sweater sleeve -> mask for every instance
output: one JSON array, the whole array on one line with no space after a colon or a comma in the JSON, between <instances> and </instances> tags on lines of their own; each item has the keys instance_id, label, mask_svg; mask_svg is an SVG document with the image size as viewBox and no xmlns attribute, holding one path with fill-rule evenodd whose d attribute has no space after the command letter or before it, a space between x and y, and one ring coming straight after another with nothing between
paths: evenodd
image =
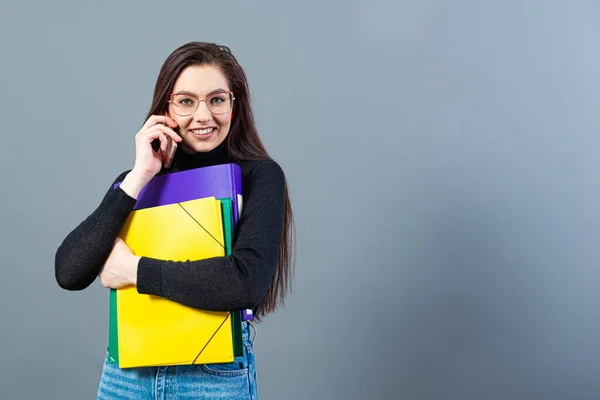
<instances>
[{"instance_id":1,"label":"sweater sleeve","mask_svg":"<svg viewBox=\"0 0 600 400\"><path fill-rule=\"evenodd\" d=\"M81 290L86 288L94 281L107 258L120 231L135 204L136 200L128 195L119 187L113 189L114 183L122 181L129 171L126 171L119 176L111 186L96 210L77 226L74 230L69 233L57 250L55 257L55 277L60 287L69 290Z\"/></svg>"},{"instance_id":2,"label":"sweater sleeve","mask_svg":"<svg viewBox=\"0 0 600 400\"><path fill-rule=\"evenodd\" d=\"M139 293L156 295L164 297L188 306L211 311L225 311L254 308L263 299L270 284L277 264L282 235L285 188L285 176L278 164L273 161L262 161L254 165L244 180L243 210L235 230L233 247L231 255L200 260L179 262L141 257L138 266L137 289Z\"/></svg>"}]
</instances>

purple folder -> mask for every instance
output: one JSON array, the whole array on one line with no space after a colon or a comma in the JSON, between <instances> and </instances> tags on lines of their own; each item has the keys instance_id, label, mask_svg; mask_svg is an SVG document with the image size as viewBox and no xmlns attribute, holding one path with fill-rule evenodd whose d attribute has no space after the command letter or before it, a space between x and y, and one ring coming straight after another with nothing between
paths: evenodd
<instances>
[{"instance_id":1,"label":"purple folder","mask_svg":"<svg viewBox=\"0 0 600 400\"><path fill-rule=\"evenodd\" d=\"M236 164L229 163L193 169L155 176L139 193L134 209L141 209L177 203L207 197L232 198L233 220L235 226L239 218L239 203L238 194L241 198L242 191L241 168ZM121 182L118 182L114 185L115 189Z\"/></svg>"},{"instance_id":2,"label":"purple folder","mask_svg":"<svg viewBox=\"0 0 600 400\"><path fill-rule=\"evenodd\" d=\"M225 198L231 198L232 204L233 224L236 225L239 218L242 199L242 189L241 168L236 164L230 163L192 169L155 176L139 193L134 210L177 203L206 197ZM242 310L242 321L253 320L252 310ZM115 189L122 182L118 182L114 185Z\"/></svg>"}]
</instances>

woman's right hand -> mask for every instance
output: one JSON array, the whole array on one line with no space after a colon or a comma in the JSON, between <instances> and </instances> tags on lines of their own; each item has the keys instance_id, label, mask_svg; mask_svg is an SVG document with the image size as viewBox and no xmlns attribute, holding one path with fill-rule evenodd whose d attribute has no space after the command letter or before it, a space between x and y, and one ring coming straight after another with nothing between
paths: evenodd
<instances>
[{"instance_id":1,"label":"woman's right hand","mask_svg":"<svg viewBox=\"0 0 600 400\"><path fill-rule=\"evenodd\" d=\"M177 127L177 123L171 118L165 115L152 115L145 123L135 137L136 154L134 167L121 184L121 188L131 197L136 198L143 187L160 171L163 160L162 151L155 152L151 145L152 142L157 139L160 141L160 148L165 152L167 143L167 136L171 137L177 144L182 141L181 137L172 129Z\"/></svg>"}]
</instances>

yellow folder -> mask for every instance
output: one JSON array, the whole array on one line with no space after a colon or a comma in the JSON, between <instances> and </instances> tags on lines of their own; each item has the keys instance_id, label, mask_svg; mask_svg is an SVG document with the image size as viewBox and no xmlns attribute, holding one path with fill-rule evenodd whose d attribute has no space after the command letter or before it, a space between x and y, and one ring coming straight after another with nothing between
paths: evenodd
<instances>
[{"instance_id":1,"label":"yellow folder","mask_svg":"<svg viewBox=\"0 0 600 400\"><path fill-rule=\"evenodd\" d=\"M216 363L232 362L234 358L232 342L232 326L229 312L210 312L188 307L159 296L139 294L136 287L128 286L117 290L117 300L119 363L120 368L148 366ZM220 202L214 196L175 204L132 211L119 235L137 255L166 260L179 261L196 260L225 255L225 251Z\"/></svg>"}]
</instances>

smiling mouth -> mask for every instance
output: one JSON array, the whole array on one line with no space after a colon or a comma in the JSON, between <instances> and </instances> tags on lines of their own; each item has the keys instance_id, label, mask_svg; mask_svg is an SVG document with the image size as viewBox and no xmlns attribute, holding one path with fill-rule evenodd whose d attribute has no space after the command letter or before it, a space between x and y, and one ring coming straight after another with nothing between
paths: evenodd
<instances>
[{"instance_id":1,"label":"smiling mouth","mask_svg":"<svg viewBox=\"0 0 600 400\"><path fill-rule=\"evenodd\" d=\"M193 134L202 136L203 135L207 135L213 132L216 129L213 127L209 128L188 130Z\"/></svg>"}]
</instances>

